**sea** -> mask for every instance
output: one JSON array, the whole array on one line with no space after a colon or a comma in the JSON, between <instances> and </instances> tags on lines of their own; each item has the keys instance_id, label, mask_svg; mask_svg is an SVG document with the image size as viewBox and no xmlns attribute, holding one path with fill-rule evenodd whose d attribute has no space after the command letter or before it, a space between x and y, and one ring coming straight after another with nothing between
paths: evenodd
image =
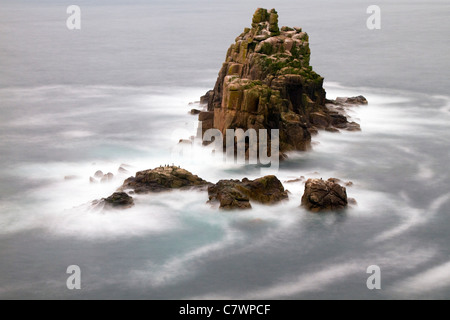
<instances>
[{"instance_id":1,"label":"sea","mask_svg":"<svg viewBox=\"0 0 450 320\"><path fill-rule=\"evenodd\" d=\"M449 1L378 1L382 28L373 30L367 27L369 1L334 0L242 1L193 0L101 1L0 1L0 299L384 299L450 299L450 114ZM252 16L257 7L277 8L280 26L302 27L310 36L311 65L324 79L327 98L364 95L370 104L352 107L348 115L362 126L361 132L321 132L313 138L313 151L291 152L275 173L289 193L289 201L270 206L254 204L251 211L223 211L208 203L207 192L181 191L135 196L135 207L125 210L93 210L91 202L111 195L126 178L141 170L175 164L213 183L221 179L259 178L262 172L256 166L217 161L210 149L198 143L180 148L178 141L196 134L197 118L188 112L198 106L199 97L213 87L229 46L245 27L250 27ZM346 191L358 203L342 212L312 214L300 206L304 183L295 179L301 178L336 178L354 183ZM81 30L68 30L66 23L70 3L80 6ZM69 265L81 269L81 289L68 289ZM109 182L89 183L97 170L115 175ZM373 266L379 267L379 289L370 286Z\"/></svg>"}]
</instances>

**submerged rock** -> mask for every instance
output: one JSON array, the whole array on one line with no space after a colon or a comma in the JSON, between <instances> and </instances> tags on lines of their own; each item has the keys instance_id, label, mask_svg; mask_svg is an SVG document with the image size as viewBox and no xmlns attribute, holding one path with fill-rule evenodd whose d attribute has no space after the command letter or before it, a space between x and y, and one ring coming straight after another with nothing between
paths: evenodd
<instances>
[{"instance_id":1,"label":"submerged rock","mask_svg":"<svg viewBox=\"0 0 450 320\"><path fill-rule=\"evenodd\" d=\"M125 180L122 186L119 190L121 191L130 189L139 194L153 192L158 192L182 188L195 188L204 187L211 184L186 170L175 166L162 166L154 169L137 172L135 177L131 177Z\"/></svg>"},{"instance_id":2,"label":"submerged rock","mask_svg":"<svg viewBox=\"0 0 450 320\"><path fill-rule=\"evenodd\" d=\"M134 205L134 201L133 198L126 193L124 192L116 192L107 198L102 199L105 203L105 207L122 208L124 209L132 207Z\"/></svg>"},{"instance_id":3,"label":"submerged rock","mask_svg":"<svg viewBox=\"0 0 450 320\"><path fill-rule=\"evenodd\" d=\"M118 173L123 174L129 174L130 172L126 169L121 166L118 168Z\"/></svg>"},{"instance_id":4,"label":"submerged rock","mask_svg":"<svg viewBox=\"0 0 450 320\"><path fill-rule=\"evenodd\" d=\"M283 200L288 199L288 195L282 184L277 177L272 175L253 180L249 180L245 178L242 181L238 180L221 180L214 185L208 188L209 201L212 202L217 201L221 204L218 206L222 209L247 209L251 208L250 200L260 203L267 204L273 204Z\"/></svg>"},{"instance_id":5,"label":"submerged rock","mask_svg":"<svg viewBox=\"0 0 450 320\"><path fill-rule=\"evenodd\" d=\"M348 204L346 188L339 185L336 181L337 179L330 178L330 179L326 181L321 179L308 179L305 185L305 191L301 201L302 206L313 212L334 210L338 210L346 208Z\"/></svg>"},{"instance_id":6,"label":"submerged rock","mask_svg":"<svg viewBox=\"0 0 450 320\"><path fill-rule=\"evenodd\" d=\"M351 105L364 105L368 104L368 102L366 98L364 96L360 95L361 96L351 97L337 97L336 100L330 101L333 103L339 105L346 105L344 104Z\"/></svg>"},{"instance_id":7,"label":"submerged rock","mask_svg":"<svg viewBox=\"0 0 450 320\"><path fill-rule=\"evenodd\" d=\"M300 176L299 178L291 179L283 182L288 183L303 182L306 178L304 176Z\"/></svg>"},{"instance_id":8,"label":"submerged rock","mask_svg":"<svg viewBox=\"0 0 450 320\"><path fill-rule=\"evenodd\" d=\"M95 172L94 176L95 178L99 178L101 179L104 175L102 171L100 170L99 170Z\"/></svg>"},{"instance_id":9,"label":"submerged rock","mask_svg":"<svg viewBox=\"0 0 450 320\"><path fill-rule=\"evenodd\" d=\"M104 175L101 179L102 184L103 183L108 182L112 180L113 180L114 176L115 175L110 172L108 172L108 173Z\"/></svg>"},{"instance_id":10,"label":"submerged rock","mask_svg":"<svg viewBox=\"0 0 450 320\"><path fill-rule=\"evenodd\" d=\"M316 133L318 129L324 129L337 126L346 128L347 117L337 111L330 111L327 107L326 93L323 87L324 78L315 72L310 64L309 36L300 28L278 27L278 15L275 9L269 10L258 8L253 16L251 28L246 28L228 50L225 61L219 73L214 89L207 92L201 99L201 103L207 104L208 116L200 112L199 119L203 126L203 132L211 128L219 129L225 137L227 129L280 129L280 151L307 150L311 148L311 133ZM368 103L363 97L347 98L346 103ZM357 127L352 125L352 131Z\"/></svg>"},{"instance_id":11,"label":"submerged rock","mask_svg":"<svg viewBox=\"0 0 450 320\"><path fill-rule=\"evenodd\" d=\"M178 143L178 144L187 145L191 145L194 143L190 140L184 139L180 139Z\"/></svg>"}]
</instances>

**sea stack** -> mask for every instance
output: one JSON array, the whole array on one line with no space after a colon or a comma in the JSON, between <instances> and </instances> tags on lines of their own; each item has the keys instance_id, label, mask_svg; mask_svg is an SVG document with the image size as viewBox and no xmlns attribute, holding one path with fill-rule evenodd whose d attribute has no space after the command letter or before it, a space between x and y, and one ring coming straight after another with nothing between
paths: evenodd
<instances>
[{"instance_id":1,"label":"sea stack","mask_svg":"<svg viewBox=\"0 0 450 320\"><path fill-rule=\"evenodd\" d=\"M315 72L310 64L309 36L300 28L278 27L278 15L275 9L269 10L258 8L253 16L251 28L245 28L243 33L237 37L234 44L229 48L214 88L201 98L201 102L207 105L207 111L199 113L199 119L202 123L203 132L213 128L220 130L225 137L226 129L269 129L279 129L280 145L280 152L299 150L304 151L311 148L311 134L323 129L334 127L335 118L340 124L340 129L345 128L340 112L326 108L326 93L323 87L324 78Z\"/></svg>"}]
</instances>

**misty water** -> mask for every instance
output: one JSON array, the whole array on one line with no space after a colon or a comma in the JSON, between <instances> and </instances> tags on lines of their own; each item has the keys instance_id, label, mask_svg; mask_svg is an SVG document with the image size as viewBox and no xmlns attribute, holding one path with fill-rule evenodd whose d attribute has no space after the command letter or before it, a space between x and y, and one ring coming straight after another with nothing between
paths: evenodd
<instances>
[{"instance_id":1,"label":"misty water","mask_svg":"<svg viewBox=\"0 0 450 320\"><path fill-rule=\"evenodd\" d=\"M280 4L268 1L137 1L132 4L78 1L82 11L82 30L69 32L65 25L67 4L62 1L46 1L38 5L30 1L0 1L0 235L0 298L65 299L115 298L128 299L311 299L332 298L394 299L403 298L450 298L449 170L450 116L448 35L450 5L446 1L420 2L403 1L378 3L382 9L382 30L369 31L366 26L368 1L287 1ZM179 152L177 141L195 134L196 118L188 113L200 96L213 87L229 45L250 24L253 11L260 6L278 9L280 25L301 26L309 34L313 69L325 78L326 97L364 95L370 104L353 108L349 115L363 127L361 132L321 133L313 138L313 151L290 153L276 174L290 192L290 201L273 206L253 205L253 209L245 212L224 212L207 204L207 192L183 191L135 196L135 207L124 211L95 211L89 202L108 196L137 171L174 163L209 181L261 177L259 168L219 162L211 154L211 149L197 145ZM354 183L346 192L359 203L341 213L311 214L300 207L303 182L286 182L300 177L313 178L337 178ZM67 290L67 266L78 265L82 271L82 290ZM381 266L382 290L367 290L368 265ZM88 183L97 170L114 173L114 179L107 183ZM118 168L125 164L129 174L119 173Z\"/></svg>"}]
</instances>

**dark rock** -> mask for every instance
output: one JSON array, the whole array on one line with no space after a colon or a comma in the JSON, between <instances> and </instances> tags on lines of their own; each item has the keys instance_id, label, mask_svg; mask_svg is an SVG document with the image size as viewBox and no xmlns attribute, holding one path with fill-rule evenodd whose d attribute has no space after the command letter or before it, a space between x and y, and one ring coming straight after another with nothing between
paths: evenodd
<instances>
[{"instance_id":1,"label":"dark rock","mask_svg":"<svg viewBox=\"0 0 450 320\"><path fill-rule=\"evenodd\" d=\"M273 175L269 175L261 178L256 179L252 181L245 178L242 181L242 186L241 190L249 196L252 201L254 201L265 204L272 204L288 198L287 192L285 190L282 184L277 177Z\"/></svg>"},{"instance_id":2,"label":"dark rock","mask_svg":"<svg viewBox=\"0 0 450 320\"><path fill-rule=\"evenodd\" d=\"M198 188L205 187L211 184L204 180L184 169L174 166L162 166L154 169L137 172L135 177L131 177L125 180L122 186L119 190L121 191L131 189L137 194L166 191L174 189L185 188L183 189L192 188Z\"/></svg>"},{"instance_id":3,"label":"dark rock","mask_svg":"<svg viewBox=\"0 0 450 320\"><path fill-rule=\"evenodd\" d=\"M214 119L214 112L200 112L199 115L199 121L203 121L212 120Z\"/></svg>"},{"instance_id":4,"label":"dark rock","mask_svg":"<svg viewBox=\"0 0 450 320\"><path fill-rule=\"evenodd\" d=\"M237 180L221 180L214 185L208 188L208 193L210 202L218 201L221 209L246 209L251 208L250 200L260 203L267 204L273 204L288 198L288 195L280 181L276 177L272 175L253 180L249 180L245 178L241 181Z\"/></svg>"},{"instance_id":5,"label":"dark rock","mask_svg":"<svg viewBox=\"0 0 450 320\"><path fill-rule=\"evenodd\" d=\"M195 115L199 114L201 111L202 110L195 109L191 109L190 114Z\"/></svg>"},{"instance_id":6,"label":"dark rock","mask_svg":"<svg viewBox=\"0 0 450 320\"><path fill-rule=\"evenodd\" d=\"M134 205L134 201L132 197L130 197L127 193L123 192L116 192L107 198L102 199L105 203L105 205L110 207L117 208L121 208L123 209L132 207Z\"/></svg>"},{"instance_id":7,"label":"dark rock","mask_svg":"<svg viewBox=\"0 0 450 320\"><path fill-rule=\"evenodd\" d=\"M212 129L214 126L214 112L206 111L208 112L200 112L199 115L199 121L203 122L202 123L202 137L208 129Z\"/></svg>"},{"instance_id":8,"label":"dark rock","mask_svg":"<svg viewBox=\"0 0 450 320\"><path fill-rule=\"evenodd\" d=\"M346 103L349 104L364 105L368 104L368 103L367 99L363 96L359 95L361 96L353 97L351 97L347 98Z\"/></svg>"},{"instance_id":9,"label":"dark rock","mask_svg":"<svg viewBox=\"0 0 450 320\"><path fill-rule=\"evenodd\" d=\"M213 96L214 91L213 90L209 90L204 96L200 97L200 104L209 104L209 101Z\"/></svg>"},{"instance_id":10,"label":"dark rock","mask_svg":"<svg viewBox=\"0 0 450 320\"><path fill-rule=\"evenodd\" d=\"M337 97L335 100L327 101L337 105L364 105L368 104L368 103L367 99L363 96L358 96L354 97Z\"/></svg>"},{"instance_id":11,"label":"dark rock","mask_svg":"<svg viewBox=\"0 0 450 320\"><path fill-rule=\"evenodd\" d=\"M310 127L309 129L308 127L308 132L309 132L311 136L317 135L318 133L318 129L315 127Z\"/></svg>"},{"instance_id":12,"label":"dark rock","mask_svg":"<svg viewBox=\"0 0 450 320\"><path fill-rule=\"evenodd\" d=\"M221 180L214 185L208 188L209 200L211 202L218 201L220 204L219 208L227 210L234 209L250 209L251 207L249 196L239 190L237 187L240 182L239 180Z\"/></svg>"},{"instance_id":13,"label":"dark rock","mask_svg":"<svg viewBox=\"0 0 450 320\"><path fill-rule=\"evenodd\" d=\"M332 125L339 128L344 128L347 124L347 117L341 114L337 113L333 114L330 114L331 122Z\"/></svg>"},{"instance_id":14,"label":"dark rock","mask_svg":"<svg viewBox=\"0 0 450 320\"><path fill-rule=\"evenodd\" d=\"M329 178L328 181L333 183L338 184L342 182L340 179L336 178Z\"/></svg>"},{"instance_id":15,"label":"dark rock","mask_svg":"<svg viewBox=\"0 0 450 320\"><path fill-rule=\"evenodd\" d=\"M346 130L351 131L361 131L361 128L359 124L355 122L351 122L347 124L346 129Z\"/></svg>"},{"instance_id":16,"label":"dark rock","mask_svg":"<svg viewBox=\"0 0 450 320\"><path fill-rule=\"evenodd\" d=\"M338 210L346 208L348 204L346 189L335 182L331 179L327 181L320 179L309 179L305 185L305 191L301 203L307 209L314 212L334 210Z\"/></svg>"},{"instance_id":17,"label":"dark rock","mask_svg":"<svg viewBox=\"0 0 450 320\"><path fill-rule=\"evenodd\" d=\"M310 114L310 122L317 128L325 128L329 126L330 122L330 116L327 115L323 113L318 112L314 112Z\"/></svg>"}]
</instances>

